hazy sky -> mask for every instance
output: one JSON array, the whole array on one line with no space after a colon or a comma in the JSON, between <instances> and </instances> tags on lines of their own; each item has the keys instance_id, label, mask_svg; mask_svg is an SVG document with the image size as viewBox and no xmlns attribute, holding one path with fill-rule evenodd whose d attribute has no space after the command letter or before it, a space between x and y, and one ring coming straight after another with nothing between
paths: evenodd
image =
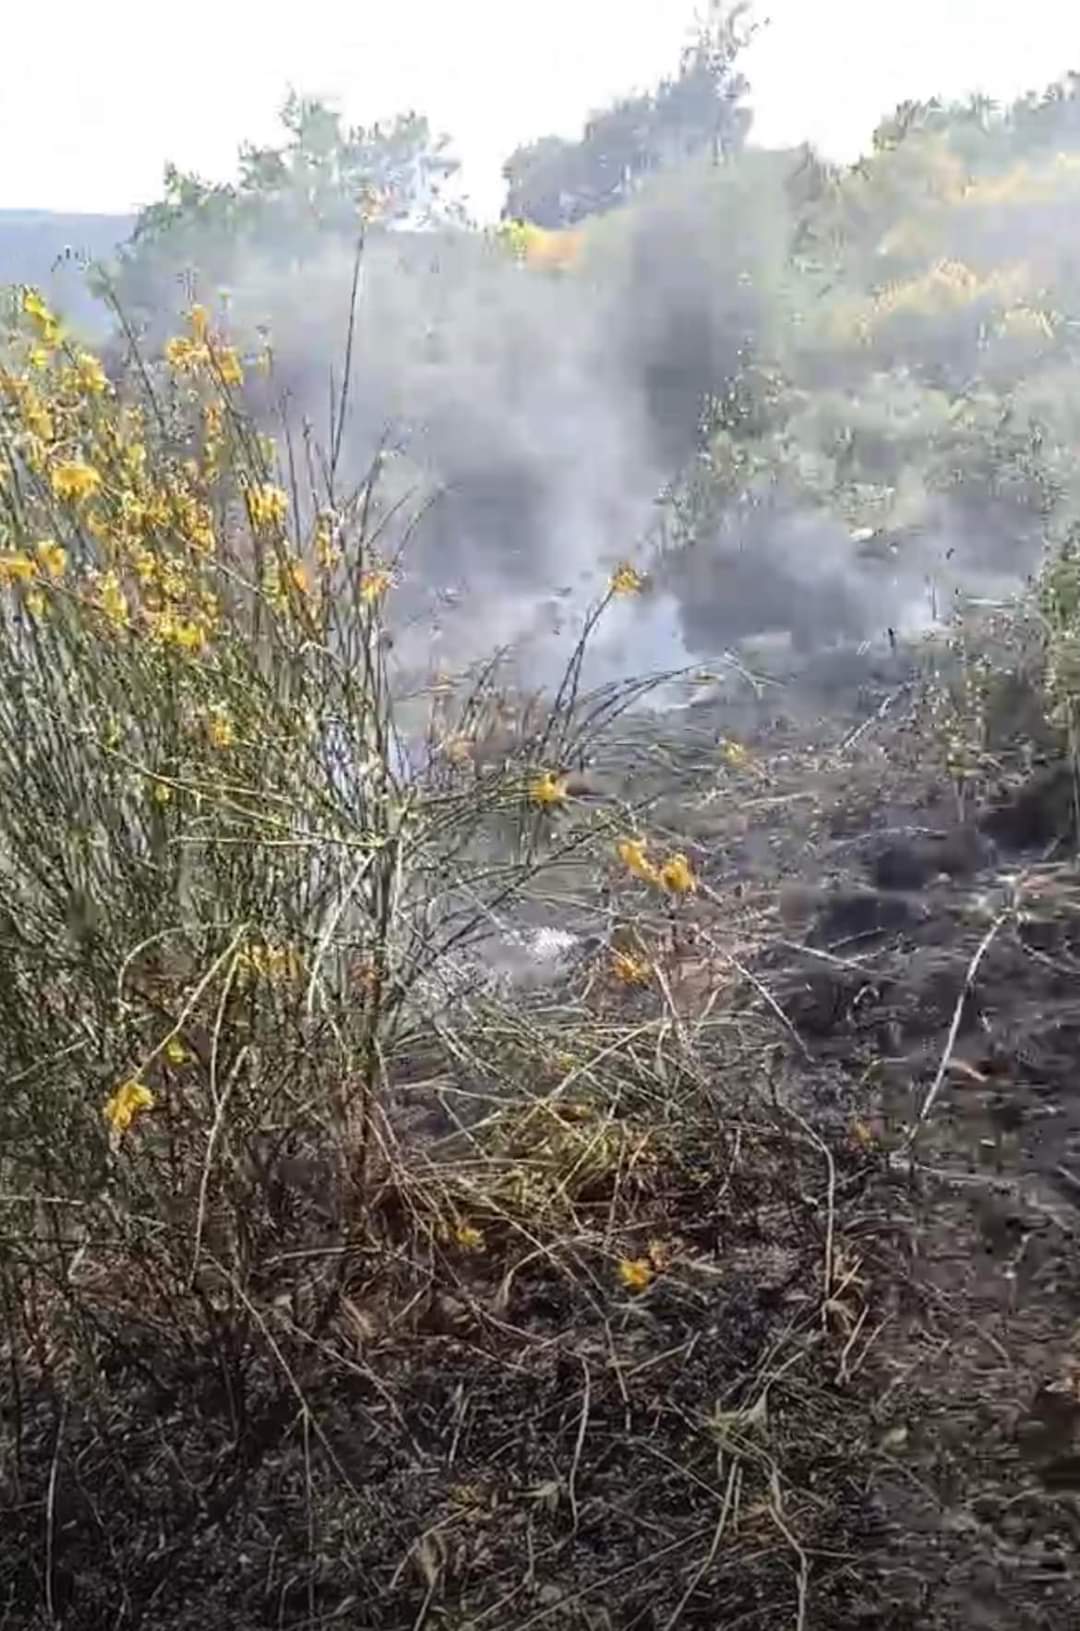
<instances>
[{"instance_id":1,"label":"hazy sky","mask_svg":"<svg viewBox=\"0 0 1080 1631\"><path fill-rule=\"evenodd\" d=\"M216 179L229 176L240 141L274 139L276 111L289 87L335 98L349 117L364 122L413 106L451 134L467 168L467 190L481 215L498 211L500 161L519 142L553 130L574 135L587 111L628 89L647 85L674 64L696 8L693 0L304 0L187 0L178 8L148 0L50 0L46 16L41 1L4 6L3 65L0 69L0 207L124 211L156 197L166 159ZM757 141L815 140L832 157L855 157L879 118L902 98L979 89L1004 99L1080 67L1080 7L1071 0L757 0L756 13L772 20L748 54Z\"/></svg>"}]
</instances>

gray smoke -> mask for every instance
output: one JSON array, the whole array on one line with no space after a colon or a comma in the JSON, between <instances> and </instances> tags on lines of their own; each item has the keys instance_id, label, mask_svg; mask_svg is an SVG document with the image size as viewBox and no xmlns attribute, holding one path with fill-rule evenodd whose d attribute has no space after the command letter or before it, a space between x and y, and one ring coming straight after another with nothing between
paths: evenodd
<instances>
[{"instance_id":1,"label":"gray smoke","mask_svg":"<svg viewBox=\"0 0 1080 1631\"><path fill-rule=\"evenodd\" d=\"M409 662L455 668L510 643L528 680L547 684L558 673L577 631L583 606L600 591L614 563L626 557L655 568L653 595L615 607L602 628L589 677L598 680L675 667L719 654L746 636L785 631L801 650L923 627L947 609L945 581L979 569L986 536L952 506L925 507L921 534L902 551L865 549L844 524L796 492L750 483L686 547L664 548L662 494L699 453L703 409L733 392L748 368L779 354L793 239L790 154L748 153L729 166L692 165L657 180L633 205L593 224L582 264L566 275L523 268L501 246L475 233L448 230L372 234L364 252L344 456L348 475L359 480L379 446L388 450L381 481L384 512L400 501L418 520L404 551L399 648ZM345 246L328 246L319 258L290 266L285 255L239 262L230 287L231 322L242 337L269 330L277 360L262 408L270 417L282 393L295 427L307 420L325 443L330 391L340 388L352 266ZM853 398L836 412L876 413ZM811 450L816 426L800 430Z\"/></svg>"},{"instance_id":2,"label":"gray smoke","mask_svg":"<svg viewBox=\"0 0 1080 1631\"><path fill-rule=\"evenodd\" d=\"M446 230L372 234L364 250L344 458L347 476L359 480L379 446L388 450L380 481L385 510L406 499L405 513L425 512L410 537L402 562L412 643L454 665L516 641L530 679L551 680L575 637L583 609L622 558L647 565L663 490L696 448L705 398L724 391L758 341L769 293L748 274L774 253L777 189L765 209L749 206L755 185L745 166L727 180L706 166L669 179L592 234L584 263L565 275L518 266L501 246L476 234ZM276 358L273 383L261 391L260 411L272 421L284 396L295 433L305 421L325 445L331 387L340 390L352 266L349 248L331 244L316 259L289 266L286 256L240 258L229 279L229 323L243 340L268 330ZM594 678L678 666L689 658L677 612L663 592L644 603L614 608L598 640ZM738 244L715 228L726 185L743 218ZM153 325L164 333L176 316L162 308Z\"/></svg>"}]
</instances>

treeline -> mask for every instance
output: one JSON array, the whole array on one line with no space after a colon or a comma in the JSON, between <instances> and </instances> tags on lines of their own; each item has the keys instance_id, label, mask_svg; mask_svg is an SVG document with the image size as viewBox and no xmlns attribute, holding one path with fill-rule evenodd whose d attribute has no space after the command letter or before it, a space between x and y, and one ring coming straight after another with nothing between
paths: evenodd
<instances>
[{"instance_id":1,"label":"treeline","mask_svg":"<svg viewBox=\"0 0 1080 1631\"><path fill-rule=\"evenodd\" d=\"M862 162L838 169L809 150L774 152L754 148L739 55L749 33L741 10L714 11L669 78L591 118L577 143L550 137L521 149L506 162L506 221L500 233L481 232L449 201L456 167L449 147L415 114L387 126L350 130L322 103L291 99L280 148L244 151L236 181L214 186L170 170L162 202L143 213L121 258L120 291L132 307L150 311L182 265L209 282L229 283L250 254L293 268L333 243L394 233L400 254L422 234L421 255L507 252L539 277L577 279L591 290L617 288L659 338L648 359L646 386L670 466L668 527L673 538L705 537L736 498L774 509L819 512L873 549L872 536L891 549L926 531L1004 575L1024 566L1046 539L1064 541L1079 518L1075 355L1080 317L1080 75L1002 109L986 101L907 103L882 122Z\"/></svg>"}]
</instances>

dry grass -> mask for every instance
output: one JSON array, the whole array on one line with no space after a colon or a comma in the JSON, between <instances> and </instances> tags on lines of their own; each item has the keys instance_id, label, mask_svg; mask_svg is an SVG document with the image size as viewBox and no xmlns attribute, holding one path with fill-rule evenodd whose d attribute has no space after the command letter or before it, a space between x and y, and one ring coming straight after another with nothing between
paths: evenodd
<instances>
[{"instance_id":1,"label":"dry grass","mask_svg":"<svg viewBox=\"0 0 1080 1631\"><path fill-rule=\"evenodd\" d=\"M641 686L581 694L582 658L607 598L590 610L561 688L512 710L493 666L476 675L401 676L385 637L397 581L407 575L410 516L380 500L379 467L344 485L339 402L325 457L310 441L269 446L244 410L240 359L199 309L167 361L131 355L125 377L105 383L34 298L13 307L4 363L0 823L3 863L0 1200L5 1538L0 1547L0 1609L12 1625L259 1626L638 1626L810 1623L810 1604L845 1601L862 1451L841 1425L864 1349L865 1292L838 1195L838 1173L863 1171L867 1155L786 1109L784 1053L801 1042L753 959L773 928L760 903L709 872L708 815L735 785L766 808L792 797L781 770L693 746L640 776L640 729L625 712ZM595 930L595 949L559 982L523 993L484 978L483 945L537 915ZM586 754L637 777L597 800L573 780Z\"/></svg>"}]
</instances>

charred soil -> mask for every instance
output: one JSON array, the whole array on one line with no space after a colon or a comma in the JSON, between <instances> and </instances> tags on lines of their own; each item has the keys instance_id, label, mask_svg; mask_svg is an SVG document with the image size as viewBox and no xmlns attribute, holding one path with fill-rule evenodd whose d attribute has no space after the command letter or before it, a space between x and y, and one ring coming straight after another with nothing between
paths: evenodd
<instances>
[{"instance_id":1,"label":"charred soil","mask_svg":"<svg viewBox=\"0 0 1080 1631\"><path fill-rule=\"evenodd\" d=\"M1080 1528L1080 1101L1078 1091L1080 889L1058 772L960 803L933 755L914 683L864 697L852 718L750 720L737 756L713 719L659 747L658 788L677 758L688 852L702 887L671 922L660 982L612 989L580 969L568 998L591 1051L588 1069L543 1055L543 1006L484 1058L453 1056L444 1038L387 1100L395 1157L372 1162L362 1225L320 1208L283 1157L265 1214L249 1219L261 1266L245 1289L155 1281L155 1227L125 1223L142 1278L118 1277L87 1236L74 1240L67 1279L34 1286L35 1305L7 1309L0 1604L11 1626L479 1628L671 1631L699 1628L1065 1628L1080 1624L1080 1583L1071 1567ZM469 1119L467 1102L497 1103L498 1071L532 1071L532 1108ZM611 1084L601 1061L615 1022L640 1024Z\"/></svg>"}]
</instances>

